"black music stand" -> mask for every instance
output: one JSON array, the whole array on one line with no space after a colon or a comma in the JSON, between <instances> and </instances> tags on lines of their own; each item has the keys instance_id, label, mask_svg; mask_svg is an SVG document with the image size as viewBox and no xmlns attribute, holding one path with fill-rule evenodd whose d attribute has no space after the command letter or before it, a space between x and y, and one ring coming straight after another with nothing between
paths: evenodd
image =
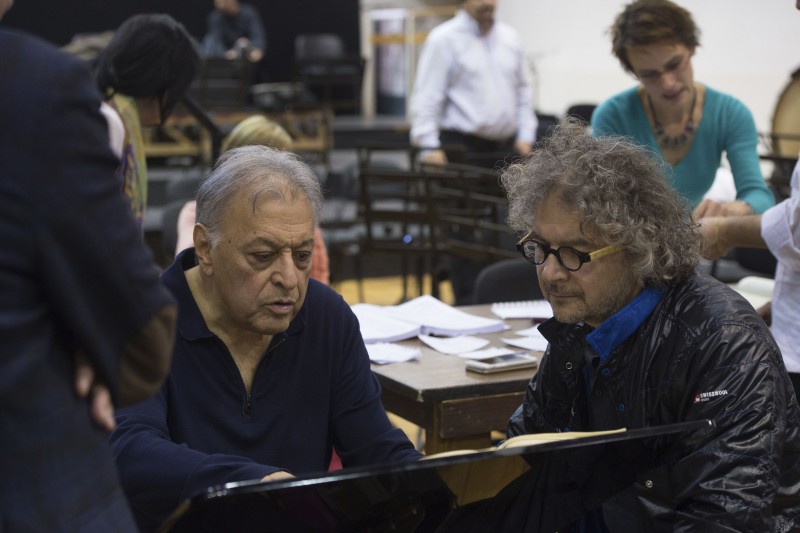
<instances>
[{"instance_id":1,"label":"black music stand","mask_svg":"<svg viewBox=\"0 0 800 533\"><path fill-rule=\"evenodd\" d=\"M261 532L335 531L451 532L478 531L556 531L564 528L632 484L636 475L659 464L658 458L652 456L652 449L663 449L664 439L675 439L689 433L713 428L713 421L694 421L536 445L433 458L419 462L343 470L317 477L303 477L266 483L254 482L233 483L210 488L206 493L185 501L162 526L160 531L173 533L214 531ZM523 459L530 465L530 469L490 497L474 496L486 492L485 477L479 474L508 466Z\"/></svg>"}]
</instances>

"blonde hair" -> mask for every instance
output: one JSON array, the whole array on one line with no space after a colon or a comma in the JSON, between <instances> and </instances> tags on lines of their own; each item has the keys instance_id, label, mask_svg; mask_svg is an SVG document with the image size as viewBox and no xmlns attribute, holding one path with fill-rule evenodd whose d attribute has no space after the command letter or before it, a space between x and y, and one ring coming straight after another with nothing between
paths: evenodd
<instances>
[{"instance_id":1,"label":"blonde hair","mask_svg":"<svg viewBox=\"0 0 800 533\"><path fill-rule=\"evenodd\" d=\"M231 132L226 138L221 147L223 153L231 149L244 146L254 145L258 145L270 147L286 151L291 150L292 144L292 139L288 132L277 123L269 119L262 115L253 115L241 121Z\"/></svg>"}]
</instances>

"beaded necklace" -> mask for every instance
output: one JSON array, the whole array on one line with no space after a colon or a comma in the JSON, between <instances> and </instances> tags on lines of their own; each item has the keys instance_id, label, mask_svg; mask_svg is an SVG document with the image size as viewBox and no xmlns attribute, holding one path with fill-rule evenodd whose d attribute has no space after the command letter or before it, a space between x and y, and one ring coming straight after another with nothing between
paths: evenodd
<instances>
[{"instance_id":1,"label":"beaded necklace","mask_svg":"<svg viewBox=\"0 0 800 533\"><path fill-rule=\"evenodd\" d=\"M696 88L693 92L692 102L690 108L690 114L683 131L680 135L672 136L666 135L663 127L657 117L653 103L648 92L647 97L650 110L653 117L655 133L660 145L665 148L669 148L676 149L681 147L687 143L690 137L696 131L696 127L693 118L695 111L697 96L697 92Z\"/></svg>"}]
</instances>

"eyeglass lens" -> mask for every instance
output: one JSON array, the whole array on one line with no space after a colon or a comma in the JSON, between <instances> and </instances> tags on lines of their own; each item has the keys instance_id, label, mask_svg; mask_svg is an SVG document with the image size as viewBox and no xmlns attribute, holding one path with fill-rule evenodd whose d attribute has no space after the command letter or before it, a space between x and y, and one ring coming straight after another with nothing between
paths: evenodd
<instances>
[{"instance_id":1,"label":"eyeglass lens","mask_svg":"<svg viewBox=\"0 0 800 533\"><path fill-rule=\"evenodd\" d=\"M556 250L548 248L533 241L527 241L523 246L526 256L533 259L533 263L538 265L543 264L546 260L548 253L554 253L562 266L570 270L576 270L581 267L582 262L576 250L570 247L562 247Z\"/></svg>"}]
</instances>

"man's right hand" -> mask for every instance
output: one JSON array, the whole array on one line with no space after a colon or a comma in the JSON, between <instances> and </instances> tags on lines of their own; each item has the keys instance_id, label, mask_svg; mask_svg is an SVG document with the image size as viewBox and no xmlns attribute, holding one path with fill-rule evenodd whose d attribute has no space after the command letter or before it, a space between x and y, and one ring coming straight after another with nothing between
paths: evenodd
<instances>
[{"instance_id":1,"label":"man's right hand","mask_svg":"<svg viewBox=\"0 0 800 533\"><path fill-rule=\"evenodd\" d=\"M261 482L277 481L286 479L290 479L295 477L290 473L286 471L277 471L261 478Z\"/></svg>"},{"instance_id":2,"label":"man's right hand","mask_svg":"<svg viewBox=\"0 0 800 533\"><path fill-rule=\"evenodd\" d=\"M445 150L437 149L423 152L420 158L421 162L426 164L433 165L446 165L448 161L447 157L444 151Z\"/></svg>"}]
</instances>

